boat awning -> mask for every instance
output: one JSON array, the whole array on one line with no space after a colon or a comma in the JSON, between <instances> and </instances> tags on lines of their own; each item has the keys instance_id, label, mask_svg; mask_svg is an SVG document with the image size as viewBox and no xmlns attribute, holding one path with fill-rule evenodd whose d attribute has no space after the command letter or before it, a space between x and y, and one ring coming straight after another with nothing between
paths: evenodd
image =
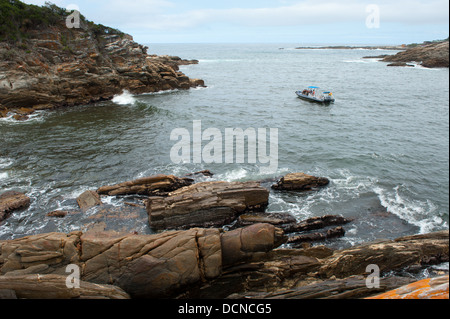
<instances>
[{"instance_id":1,"label":"boat awning","mask_svg":"<svg viewBox=\"0 0 450 319\"><path fill-rule=\"evenodd\" d=\"M310 89L318 89L321 87L312 86L307 87Z\"/></svg>"}]
</instances>

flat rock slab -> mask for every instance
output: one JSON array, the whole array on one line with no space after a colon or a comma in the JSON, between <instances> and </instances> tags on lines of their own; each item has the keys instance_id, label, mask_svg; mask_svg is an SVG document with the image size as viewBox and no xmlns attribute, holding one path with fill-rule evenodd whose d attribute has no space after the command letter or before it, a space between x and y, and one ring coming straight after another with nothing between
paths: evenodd
<instances>
[{"instance_id":1,"label":"flat rock slab","mask_svg":"<svg viewBox=\"0 0 450 319\"><path fill-rule=\"evenodd\" d=\"M16 210L28 208L31 202L29 197L22 193L14 191L9 191L0 195L0 222L1 222L10 216L11 213Z\"/></svg>"},{"instance_id":2,"label":"flat rock slab","mask_svg":"<svg viewBox=\"0 0 450 319\"><path fill-rule=\"evenodd\" d=\"M35 274L33 275L5 276L0 276L0 300L2 297L1 291L4 290L3 298L8 299L16 299L14 298L27 299L128 299L131 297L128 294L118 287L110 285L95 284L83 281L79 281L79 288L68 288L66 284L67 275L45 275Z\"/></svg>"},{"instance_id":3,"label":"flat rock slab","mask_svg":"<svg viewBox=\"0 0 450 319\"><path fill-rule=\"evenodd\" d=\"M182 188L169 194L169 197L150 197L146 204L150 227L156 230L173 229L187 229L193 227L217 227L225 225L236 219L242 213L247 212L264 211L268 204L269 191L256 182L204 182Z\"/></svg>"},{"instance_id":4,"label":"flat rock slab","mask_svg":"<svg viewBox=\"0 0 450 319\"><path fill-rule=\"evenodd\" d=\"M281 178L276 184L272 185L272 188L276 190L304 191L308 191L312 190L316 188L323 187L329 184L329 179L322 177L317 177L303 173L291 173Z\"/></svg>"},{"instance_id":5,"label":"flat rock slab","mask_svg":"<svg viewBox=\"0 0 450 319\"><path fill-rule=\"evenodd\" d=\"M98 194L103 195L115 196L122 195L150 195L154 196L165 195L167 193L192 184L194 180L187 178L181 178L171 175L157 175L125 182L110 186L106 186L100 187L97 191Z\"/></svg>"}]
</instances>

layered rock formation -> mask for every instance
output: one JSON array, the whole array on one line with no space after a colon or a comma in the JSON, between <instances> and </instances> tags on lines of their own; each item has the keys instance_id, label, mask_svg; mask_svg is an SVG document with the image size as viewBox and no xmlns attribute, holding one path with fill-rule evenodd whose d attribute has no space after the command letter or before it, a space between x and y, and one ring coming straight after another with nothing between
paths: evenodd
<instances>
[{"instance_id":1,"label":"layered rock formation","mask_svg":"<svg viewBox=\"0 0 450 319\"><path fill-rule=\"evenodd\" d=\"M165 195L182 187L191 185L194 180L187 178L181 178L170 175L156 175L122 183L110 186L106 186L100 187L97 191L98 194L103 195L115 196L120 195L153 195L151 196Z\"/></svg>"},{"instance_id":2,"label":"layered rock formation","mask_svg":"<svg viewBox=\"0 0 450 319\"><path fill-rule=\"evenodd\" d=\"M268 224L256 224L251 226L226 232L216 229L195 228L184 231L170 231L154 235L138 235L109 232L74 232L69 234L55 233L38 235L0 242L0 296L34 298L79 298L86 297L125 298L129 297L150 298L272 298L362 298L385 292L412 282L413 278L381 277L379 288L371 288L366 285L367 266L372 263L380 267L381 275L410 266L420 266L435 258L448 260L449 242L448 231L369 243L342 250L335 250L322 246L299 249L275 249L286 240L282 230ZM64 287L63 278L68 276L67 265L80 267L81 290Z\"/></svg>"},{"instance_id":3,"label":"layered rock formation","mask_svg":"<svg viewBox=\"0 0 450 319\"><path fill-rule=\"evenodd\" d=\"M203 227L222 226L236 219L238 215L245 212L258 211L264 211L268 204L269 191L261 186L256 182L203 182L182 188L169 194L169 197L150 197L147 203L147 210L149 218L149 223L152 228L156 230L171 229L184 229L192 227Z\"/></svg>"},{"instance_id":4,"label":"layered rock formation","mask_svg":"<svg viewBox=\"0 0 450 319\"><path fill-rule=\"evenodd\" d=\"M191 79L178 70L178 65L199 62L182 60L178 57L162 56L164 57L149 56L147 52L148 48L134 42L132 37L119 31L87 21L81 16L80 28L67 28L65 22L65 16L59 16L55 12L56 20L49 24L37 27L33 24L24 22L20 29L27 35L18 42L0 42L0 116L4 116L11 110L17 110L18 119L36 110L90 103L110 99L126 90L134 94L176 89L186 89L204 85L203 80Z\"/></svg>"},{"instance_id":5,"label":"layered rock formation","mask_svg":"<svg viewBox=\"0 0 450 319\"><path fill-rule=\"evenodd\" d=\"M192 229L185 231L175 231L154 235L143 235L121 234L113 232L104 233L90 232L86 233L78 232L67 234L55 233L32 236L10 241L0 241L0 279L0 289L19 290L15 292L17 296L26 294L22 290L30 289L50 293L57 297L70 295L49 291L44 286L36 285L36 277L22 277L33 274L46 275L67 276L66 268L69 264L79 266L81 280L85 282L118 286L133 297L159 298L172 296L182 291L191 285L200 283L220 276L225 266L241 263L264 254L282 244L284 239L282 232L271 225L257 224L244 229L240 229L223 234L217 229ZM15 284L34 280L35 285ZM116 289L114 296L126 297ZM48 277L58 281L58 278Z\"/></svg>"}]
</instances>

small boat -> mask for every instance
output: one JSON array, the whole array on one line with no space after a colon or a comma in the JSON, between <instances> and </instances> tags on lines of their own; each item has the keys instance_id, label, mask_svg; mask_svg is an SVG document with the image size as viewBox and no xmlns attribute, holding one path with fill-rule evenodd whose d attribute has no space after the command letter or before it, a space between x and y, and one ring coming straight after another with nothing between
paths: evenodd
<instances>
[{"instance_id":1,"label":"small boat","mask_svg":"<svg viewBox=\"0 0 450 319\"><path fill-rule=\"evenodd\" d=\"M296 91L297 96L302 99L309 101L314 102L325 104L334 103L335 101L332 92L326 91L320 91L320 88L315 86L309 86L308 88L302 91Z\"/></svg>"}]
</instances>

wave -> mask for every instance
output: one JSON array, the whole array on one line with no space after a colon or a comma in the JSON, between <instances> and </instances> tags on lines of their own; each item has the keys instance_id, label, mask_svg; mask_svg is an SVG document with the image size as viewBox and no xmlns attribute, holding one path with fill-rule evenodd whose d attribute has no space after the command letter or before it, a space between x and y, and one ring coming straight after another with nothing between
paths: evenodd
<instances>
[{"instance_id":1,"label":"wave","mask_svg":"<svg viewBox=\"0 0 450 319\"><path fill-rule=\"evenodd\" d=\"M24 120L17 120L12 117L16 114L11 114L6 117L0 118L0 123L16 124L21 125L19 124L24 124L37 122L41 122L45 120L45 116L48 112L49 111L40 110L39 111L35 111L34 113L28 115L28 118Z\"/></svg>"},{"instance_id":2,"label":"wave","mask_svg":"<svg viewBox=\"0 0 450 319\"><path fill-rule=\"evenodd\" d=\"M136 98L129 92L130 91L124 90L122 94L118 95L115 95L112 100L112 102L121 105L132 105L136 102Z\"/></svg>"},{"instance_id":3,"label":"wave","mask_svg":"<svg viewBox=\"0 0 450 319\"><path fill-rule=\"evenodd\" d=\"M447 224L438 214L438 208L434 204L427 200L425 201L413 200L402 194L403 188L404 187L398 186L391 190L387 190L380 187L375 187L374 190L380 200L381 204L390 212L396 215L403 220L420 228L420 234L428 233L443 228L448 228Z\"/></svg>"}]
</instances>

